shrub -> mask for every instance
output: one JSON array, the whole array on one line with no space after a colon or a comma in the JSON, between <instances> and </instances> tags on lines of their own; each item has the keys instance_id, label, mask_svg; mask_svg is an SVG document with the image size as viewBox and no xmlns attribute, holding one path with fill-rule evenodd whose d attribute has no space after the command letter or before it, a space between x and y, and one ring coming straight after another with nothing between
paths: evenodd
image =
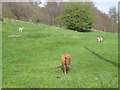
<instances>
[{"instance_id":1,"label":"shrub","mask_svg":"<svg viewBox=\"0 0 120 90\"><path fill-rule=\"evenodd\" d=\"M90 29L95 25L93 24L95 20L94 14L91 8L90 3L86 3L76 2L78 3L74 2L69 2L71 3L68 3L63 7L61 13L62 11L61 15L56 19L63 22L64 22L67 27L68 28L74 30L81 31L85 30Z\"/></svg>"}]
</instances>

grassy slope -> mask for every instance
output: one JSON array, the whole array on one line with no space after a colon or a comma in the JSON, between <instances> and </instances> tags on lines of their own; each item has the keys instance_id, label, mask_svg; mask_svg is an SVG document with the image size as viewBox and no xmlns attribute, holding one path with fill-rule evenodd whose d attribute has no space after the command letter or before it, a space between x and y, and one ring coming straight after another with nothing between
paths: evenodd
<instances>
[{"instance_id":1,"label":"grassy slope","mask_svg":"<svg viewBox=\"0 0 120 90\"><path fill-rule=\"evenodd\" d=\"M8 23L3 22L2 40L3 40L2 56L3 70L3 88L29 88L49 88L60 88L86 88L84 87L91 88L102 88L115 87L116 89L118 82L118 70L117 66L118 60L118 38L116 33L94 32L87 32L83 33L67 30L63 28L57 28L53 26L38 25L34 24L17 21L15 22L11 21L7 22ZM71 55L72 55L72 59L69 71L67 75L63 75L62 69L61 68L55 69L57 66L61 65L61 54L64 54L62 53L67 53ZM100 35L104 37L104 43L98 43L96 37ZM12 35L11 34L23 35L21 37L13 38L8 38L8 35ZM19 26L24 26L24 29L22 33L17 31ZM75 38L71 36L78 36L81 38ZM60 78L55 78L58 77Z\"/></svg>"}]
</instances>

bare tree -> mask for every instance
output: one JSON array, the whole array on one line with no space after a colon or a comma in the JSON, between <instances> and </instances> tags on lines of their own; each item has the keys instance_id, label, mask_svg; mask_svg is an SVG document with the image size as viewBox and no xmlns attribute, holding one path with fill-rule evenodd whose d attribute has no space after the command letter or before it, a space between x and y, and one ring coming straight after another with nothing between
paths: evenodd
<instances>
[{"instance_id":1,"label":"bare tree","mask_svg":"<svg viewBox=\"0 0 120 90\"><path fill-rule=\"evenodd\" d=\"M44 20L46 24L51 25L56 25L57 24L56 19L56 17L60 15L61 11L61 7L63 6L63 2L47 2L47 4L42 10Z\"/></svg>"},{"instance_id":2,"label":"bare tree","mask_svg":"<svg viewBox=\"0 0 120 90\"><path fill-rule=\"evenodd\" d=\"M116 32L117 30L117 26L118 18L118 14L116 8L117 7L114 7L110 8L109 12L109 16L111 20L111 30L112 32Z\"/></svg>"},{"instance_id":3,"label":"bare tree","mask_svg":"<svg viewBox=\"0 0 120 90\"><path fill-rule=\"evenodd\" d=\"M39 16L40 12L40 7L39 7L35 5L32 4L34 3L22 2L4 2L2 6L3 8L2 7L3 11L2 9L3 18L5 16L6 17L20 20L29 21L34 21L36 20L32 20L34 16L35 15L40 18L40 14Z\"/></svg>"},{"instance_id":4,"label":"bare tree","mask_svg":"<svg viewBox=\"0 0 120 90\"><path fill-rule=\"evenodd\" d=\"M111 9L110 7L109 13L109 17L114 21L112 22L117 22L118 18L117 20L118 16L117 18L118 14L116 8L117 7L112 7Z\"/></svg>"},{"instance_id":5,"label":"bare tree","mask_svg":"<svg viewBox=\"0 0 120 90\"><path fill-rule=\"evenodd\" d=\"M101 30L106 32L110 32L111 30L111 20L108 15L104 13L99 10L92 4L91 3L94 13L95 11L96 22L95 23L95 27L94 28L98 30Z\"/></svg>"},{"instance_id":6,"label":"bare tree","mask_svg":"<svg viewBox=\"0 0 120 90\"><path fill-rule=\"evenodd\" d=\"M118 30L120 33L120 2L119 0L118 7Z\"/></svg>"}]
</instances>

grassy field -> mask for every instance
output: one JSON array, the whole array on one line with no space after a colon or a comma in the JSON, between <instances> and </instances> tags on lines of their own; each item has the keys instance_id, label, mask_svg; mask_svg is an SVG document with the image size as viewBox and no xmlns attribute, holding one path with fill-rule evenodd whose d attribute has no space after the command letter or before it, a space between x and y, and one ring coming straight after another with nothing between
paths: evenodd
<instances>
[{"instance_id":1,"label":"grassy field","mask_svg":"<svg viewBox=\"0 0 120 90\"><path fill-rule=\"evenodd\" d=\"M2 25L2 71L3 69L2 76L3 74L2 81L2 87L5 88L117 88L118 86L118 36L116 33L98 32L100 31L92 32L81 32L71 31L60 27L41 25L33 24L25 22L7 20L7 21L3 22ZM54 69L57 67L61 65L61 55L65 53L69 53L72 57L71 64L69 68L69 71L65 76L62 70L62 68ZM97 36L102 36L104 40L104 42L102 43L98 43L97 40ZM20 37L12 38L8 38L8 35L12 35L13 34L17 35L21 35ZM19 32L18 30L19 26L24 26L24 28L23 32ZM81 38L79 38L71 37L73 36L77 36Z\"/></svg>"}]
</instances>

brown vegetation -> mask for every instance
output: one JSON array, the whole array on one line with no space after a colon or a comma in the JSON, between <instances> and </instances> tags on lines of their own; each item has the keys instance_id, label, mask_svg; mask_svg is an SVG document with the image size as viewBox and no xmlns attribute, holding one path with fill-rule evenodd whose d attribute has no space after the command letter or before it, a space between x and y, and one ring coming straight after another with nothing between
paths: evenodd
<instances>
[{"instance_id":1,"label":"brown vegetation","mask_svg":"<svg viewBox=\"0 0 120 90\"><path fill-rule=\"evenodd\" d=\"M56 19L61 13L61 9L64 8L65 2L58 2L60 3L52 2L48 2L46 6L44 7L40 7L36 6L40 3L36 4L28 2L3 2L2 5L2 16L5 17L14 19L21 20L29 22L40 23L50 25L64 25L64 22L58 23L57 24ZM94 29L99 30L100 30L107 32L117 32L117 23L113 23L111 18L106 14L97 9L93 3L91 1L91 6L94 12L96 19L96 20L94 24Z\"/></svg>"}]
</instances>

